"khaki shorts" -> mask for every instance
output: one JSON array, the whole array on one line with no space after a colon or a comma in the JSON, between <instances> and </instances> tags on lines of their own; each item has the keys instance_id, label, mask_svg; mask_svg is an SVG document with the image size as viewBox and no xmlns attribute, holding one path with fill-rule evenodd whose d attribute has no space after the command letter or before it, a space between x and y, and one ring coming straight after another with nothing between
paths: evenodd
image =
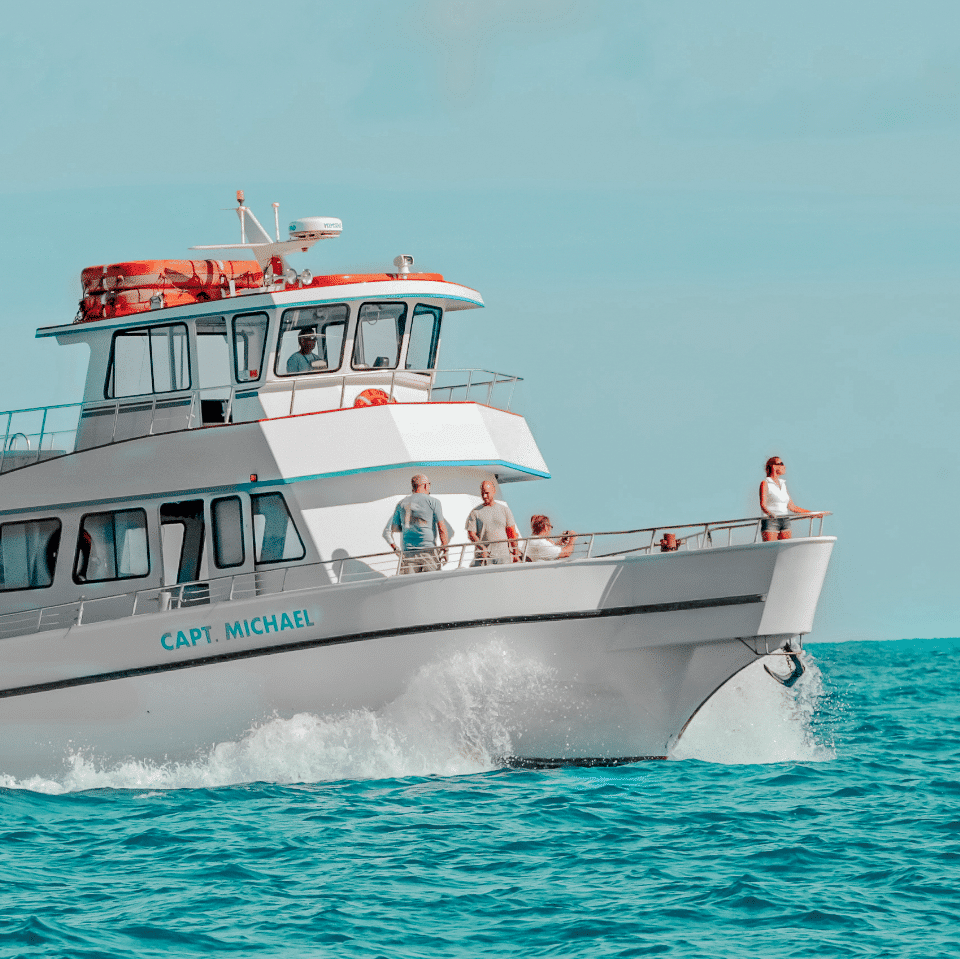
<instances>
[{"instance_id":1,"label":"khaki shorts","mask_svg":"<svg viewBox=\"0 0 960 959\"><path fill-rule=\"evenodd\" d=\"M437 549L433 548L419 550L409 550L403 552L399 570L399 574L417 573L440 570L440 561Z\"/></svg>"}]
</instances>

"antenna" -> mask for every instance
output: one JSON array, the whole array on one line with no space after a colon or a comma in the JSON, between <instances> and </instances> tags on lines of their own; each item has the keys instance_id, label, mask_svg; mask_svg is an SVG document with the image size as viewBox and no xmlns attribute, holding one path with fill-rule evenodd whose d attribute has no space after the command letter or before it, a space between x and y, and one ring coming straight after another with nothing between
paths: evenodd
<instances>
[{"instance_id":1,"label":"antenna","mask_svg":"<svg viewBox=\"0 0 960 959\"><path fill-rule=\"evenodd\" d=\"M236 193L238 215L241 226L241 240L239 244L199 245L189 248L195 250L246 249L251 250L261 268L266 272L273 259L278 257L282 268L280 273L285 274L292 270L285 258L286 254L299 250L305 252L320 239L327 239L339 236L342 231L342 222L336 217L309 217L296 220L290 223L288 240L280 240L279 221L279 203L273 202L276 238L271 238L250 209L245 206L245 193L240 189ZM248 226L251 239L247 240Z\"/></svg>"},{"instance_id":2,"label":"antenna","mask_svg":"<svg viewBox=\"0 0 960 959\"><path fill-rule=\"evenodd\" d=\"M245 223L244 214L245 210L244 203L244 190L238 190L236 194L238 205L238 213L240 218L241 230L241 243L246 243L245 234Z\"/></svg>"}]
</instances>

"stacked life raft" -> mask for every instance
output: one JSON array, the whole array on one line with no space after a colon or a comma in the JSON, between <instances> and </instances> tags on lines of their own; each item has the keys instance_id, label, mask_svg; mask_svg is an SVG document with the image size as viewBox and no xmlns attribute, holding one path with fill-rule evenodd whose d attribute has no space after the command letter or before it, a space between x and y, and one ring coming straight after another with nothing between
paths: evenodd
<instances>
[{"instance_id":1,"label":"stacked life raft","mask_svg":"<svg viewBox=\"0 0 960 959\"><path fill-rule=\"evenodd\" d=\"M255 260L230 261L208 260L144 260L89 267L83 270L81 276L83 294L75 323L117 318L159 308L187 305L235 295L239 291L263 288L264 274Z\"/></svg>"},{"instance_id":2,"label":"stacked life raft","mask_svg":"<svg viewBox=\"0 0 960 959\"><path fill-rule=\"evenodd\" d=\"M325 287L366 282L416 279L443 282L442 273L394 274L341 274L312 277L306 274L287 276L278 257L268 265L266 276L256 261L182 260L156 260L134 261L89 267L81 272L83 295L75 321L79 323L118 318L147 311L199 303L272 287L276 282L286 287Z\"/></svg>"}]
</instances>

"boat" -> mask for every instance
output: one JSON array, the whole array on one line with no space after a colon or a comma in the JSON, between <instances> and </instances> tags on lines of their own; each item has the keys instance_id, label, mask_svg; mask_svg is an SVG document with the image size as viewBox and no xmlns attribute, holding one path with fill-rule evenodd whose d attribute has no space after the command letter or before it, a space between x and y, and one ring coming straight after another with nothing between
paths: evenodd
<instances>
[{"instance_id":1,"label":"boat","mask_svg":"<svg viewBox=\"0 0 960 959\"><path fill-rule=\"evenodd\" d=\"M314 275L290 266L290 255L340 235L343 223L334 217L301 217L282 238L276 203L272 236L237 193L240 243L192 248L205 258L239 250L240 260L133 261L84 269L79 311L73 321L37 330L38 338L90 349L83 398L78 403L6 412L0 469L0 772L13 776L55 775L78 754L104 766L128 759L186 762L274 717L380 709L397 700L423 670L486 645L536 668L537 681L498 702L498 716L510 734L500 759L521 764L608 763L666 757L702 705L733 676L757 661L785 685L800 675L802 638L810 632L833 544L819 515L789 540L762 543L758 517L580 534L571 555L561 560L487 565L462 531L484 481L493 480L507 502L511 484L549 479L549 469L521 412L513 408L517 375L440 366L441 330L485 306L479 292L436 273L416 273L413 256L401 253L384 273ZM453 535L440 569L399 576L401 557L385 550L381 530L414 475L427 471ZM317 339L317 357L301 370L292 360L304 331Z\"/></svg>"}]
</instances>

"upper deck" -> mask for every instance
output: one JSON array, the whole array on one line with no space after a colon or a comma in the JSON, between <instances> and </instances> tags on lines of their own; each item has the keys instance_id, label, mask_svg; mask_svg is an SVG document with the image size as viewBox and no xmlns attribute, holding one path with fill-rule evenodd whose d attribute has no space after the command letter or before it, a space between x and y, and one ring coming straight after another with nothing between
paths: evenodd
<instances>
[{"instance_id":1,"label":"upper deck","mask_svg":"<svg viewBox=\"0 0 960 959\"><path fill-rule=\"evenodd\" d=\"M159 306L132 315L39 329L36 336L56 338L60 344L87 343L91 352L82 402L0 413L0 472L26 467L56 456L136 438L218 424L248 422L306 413L393 402L475 401L509 411L518 377L481 370L440 370L437 363L445 314L484 305L478 292L430 273L302 278L236 291L225 289L219 299L171 307Z\"/></svg>"}]
</instances>

